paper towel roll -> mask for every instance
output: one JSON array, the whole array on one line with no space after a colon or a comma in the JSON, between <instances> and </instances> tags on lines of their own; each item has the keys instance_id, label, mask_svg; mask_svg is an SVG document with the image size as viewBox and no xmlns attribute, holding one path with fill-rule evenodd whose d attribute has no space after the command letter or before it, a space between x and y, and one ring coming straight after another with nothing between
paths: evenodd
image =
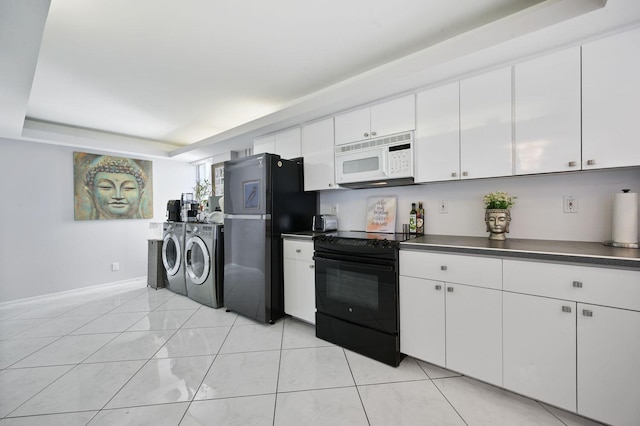
<instances>
[{"instance_id":1,"label":"paper towel roll","mask_svg":"<svg viewBox=\"0 0 640 426\"><path fill-rule=\"evenodd\" d=\"M612 239L614 243L634 244L638 243L638 193L623 192L625 193L616 193L614 197L612 231Z\"/></svg>"}]
</instances>

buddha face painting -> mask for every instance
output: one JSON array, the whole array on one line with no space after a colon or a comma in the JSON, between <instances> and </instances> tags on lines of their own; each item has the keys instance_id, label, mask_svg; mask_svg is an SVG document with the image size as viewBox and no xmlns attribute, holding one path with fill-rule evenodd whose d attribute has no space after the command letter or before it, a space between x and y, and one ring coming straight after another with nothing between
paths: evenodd
<instances>
[{"instance_id":1,"label":"buddha face painting","mask_svg":"<svg viewBox=\"0 0 640 426\"><path fill-rule=\"evenodd\" d=\"M148 209L142 208L148 205L148 201L143 203L145 192L148 187L147 173L136 161L126 158L107 156L95 156L92 162L85 161L86 166L81 192L76 188L76 198L78 198L78 192L84 193L84 209L78 212L78 200L76 200L76 219L89 219L93 220L112 219L132 219L150 217ZM76 187L80 184L79 180L76 176ZM75 156L82 153L74 153ZM78 168L78 162L74 165Z\"/></svg>"},{"instance_id":2,"label":"buddha face painting","mask_svg":"<svg viewBox=\"0 0 640 426\"><path fill-rule=\"evenodd\" d=\"M509 232L509 226L511 219L509 210L497 209L487 209L485 215L486 229L490 234L489 239L492 240L505 241L507 236L504 234Z\"/></svg>"}]
</instances>

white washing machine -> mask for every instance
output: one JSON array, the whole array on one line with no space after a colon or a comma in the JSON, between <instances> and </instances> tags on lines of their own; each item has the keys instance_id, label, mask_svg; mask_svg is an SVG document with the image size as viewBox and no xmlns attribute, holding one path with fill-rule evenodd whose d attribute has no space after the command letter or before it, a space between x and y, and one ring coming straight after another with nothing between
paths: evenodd
<instances>
[{"instance_id":1,"label":"white washing machine","mask_svg":"<svg viewBox=\"0 0 640 426\"><path fill-rule=\"evenodd\" d=\"M223 225L219 224L197 223L186 223L186 229L184 259L187 296L193 300L205 305L215 308L223 307L223 281L224 265L223 242Z\"/></svg>"},{"instance_id":2,"label":"white washing machine","mask_svg":"<svg viewBox=\"0 0 640 426\"><path fill-rule=\"evenodd\" d=\"M186 223L180 222L165 222L163 225L163 235L162 258L163 263L167 276L167 288L172 291L186 296L186 288L184 258L184 248Z\"/></svg>"}]
</instances>

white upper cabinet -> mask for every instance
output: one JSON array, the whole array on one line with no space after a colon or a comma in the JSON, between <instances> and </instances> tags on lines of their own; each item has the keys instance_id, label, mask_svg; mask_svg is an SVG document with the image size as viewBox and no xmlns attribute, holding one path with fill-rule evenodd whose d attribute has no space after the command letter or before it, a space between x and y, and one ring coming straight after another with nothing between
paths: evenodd
<instances>
[{"instance_id":1,"label":"white upper cabinet","mask_svg":"<svg viewBox=\"0 0 640 426\"><path fill-rule=\"evenodd\" d=\"M460 120L461 132L460 137L461 165L462 179L477 178L512 175L512 122L511 67L507 67L460 81Z\"/></svg>"},{"instance_id":2,"label":"white upper cabinet","mask_svg":"<svg viewBox=\"0 0 640 426\"><path fill-rule=\"evenodd\" d=\"M416 129L414 146L415 158L416 182L428 182L435 181L456 180L460 178L460 120L459 81L418 93L416 103Z\"/></svg>"},{"instance_id":3,"label":"white upper cabinet","mask_svg":"<svg viewBox=\"0 0 640 426\"><path fill-rule=\"evenodd\" d=\"M517 175L575 170L579 170L581 165L581 144L580 47L574 47L515 65L514 103L515 113L515 171Z\"/></svg>"},{"instance_id":4,"label":"white upper cabinet","mask_svg":"<svg viewBox=\"0 0 640 426\"><path fill-rule=\"evenodd\" d=\"M415 129L415 96L414 94L357 110L335 116L335 144L339 145L360 140L385 136Z\"/></svg>"},{"instance_id":5,"label":"white upper cabinet","mask_svg":"<svg viewBox=\"0 0 640 426\"><path fill-rule=\"evenodd\" d=\"M589 169L640 165L640 143L638 139L638 112L640 96L640 28L629 31L583 45L582 50L582 82L583 110L582 169Z\"/></svg>"},{"instance_id":6,"label":"white upper cabinet","mask_svg":"<svg viewBox=\"0 0 640 426\"><path fill-rule=\"evenodd\" d=\"M301 156L301 133L300 128L295 128L275 134L275 153L286 159L296 158Z\"/></svg>"},{"instance_id":7,"label":"white upper cabinet","mask_svg":"<svg viewBox=\"0 0 640 426\"><path fill-rule=\"evenodd\" d=\"M302 130L301 153L304 158L304 187L305 191L323 190L336 188L335 179L334 152L334 125L333 118L330 118L303 126Z\"/></svg>"},{"instance_id":8,"label":"white upper cabinet","mask_svg":"<svg viewBox=\"0 0 640 426\"><path fill-rule=\"evenodd\" d=\"M266 136L254 139L253 144L253 154L268 153L275 153L275 135Z\"/></svg>"},{"instance_id":9,"label":"white upper cabinet","mask_svg":"<svg viewBox=\"0 0 640 426\"><path fill-rule=\"evenodd\" d=\"M257 154L265 152L277 154L286 159L296 158L301 156L301 133L300 128L295 128L267 136L254 139L253 148L253 153Z\"/></svg>"}]
</instances>

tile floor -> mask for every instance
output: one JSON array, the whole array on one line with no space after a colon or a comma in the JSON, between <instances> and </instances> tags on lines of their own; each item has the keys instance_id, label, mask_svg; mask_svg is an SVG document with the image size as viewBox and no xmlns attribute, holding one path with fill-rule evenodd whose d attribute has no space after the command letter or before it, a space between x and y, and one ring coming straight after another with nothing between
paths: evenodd
<instances>
[{"instance_id":1,"label":"tile floor","mask_svg":"<svg viewBox=\"0 0 640 426\"><path fill-rule=\"evenodd\" d=\"M164 289L152 290L141 283L81 292L24 302L0 304L0 426L21 425L170 425L333 425L510 425L592 425L596 423L408 357L395 369L315 338L314 328L289 317L271 325L259 324L223 309L213 310Z\"/></svg>"}]
</instances>

